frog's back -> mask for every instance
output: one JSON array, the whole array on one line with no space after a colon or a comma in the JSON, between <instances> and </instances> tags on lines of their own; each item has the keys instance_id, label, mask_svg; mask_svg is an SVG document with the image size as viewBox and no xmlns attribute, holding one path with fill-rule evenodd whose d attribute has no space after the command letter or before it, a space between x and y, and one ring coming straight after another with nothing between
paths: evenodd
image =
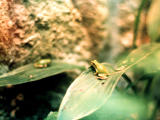
<instances>
[{"instance_id":1,"label":"frog's back","mask_svg":"<svg viewBox=\"0 0 160 120\"><path fill-rule=\"evenodd\" d=\"M108 72L107 68L103 65L101 65L103 64L99 65L99 72L102 73L108 73Z\"/></svg>"}]
</instances>

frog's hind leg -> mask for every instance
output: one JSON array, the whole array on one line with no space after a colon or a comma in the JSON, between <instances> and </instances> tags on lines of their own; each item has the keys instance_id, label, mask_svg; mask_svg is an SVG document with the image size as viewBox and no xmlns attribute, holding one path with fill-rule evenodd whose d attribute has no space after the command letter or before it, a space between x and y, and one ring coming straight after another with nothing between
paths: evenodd
<instances>
[{"instance_id":1,"label":"frog's hind leg","mask_svg":"<svg viewBox=\"0 0 160 120\"><path fill-rule=\"evenodd\" d=\"M46 64L44 64L45 69L48 65Z\"/></svg>"},{"instance_id":2,"label":"frog's hind leg","mask_svg":"<svg viewBox=\"0 0 160 120\"><path fill-rule=\"evenodd\" d=\"M100 80L104 80L106 78L99 76L97 76L97 79Z\"/></svg>"}]
</instances>

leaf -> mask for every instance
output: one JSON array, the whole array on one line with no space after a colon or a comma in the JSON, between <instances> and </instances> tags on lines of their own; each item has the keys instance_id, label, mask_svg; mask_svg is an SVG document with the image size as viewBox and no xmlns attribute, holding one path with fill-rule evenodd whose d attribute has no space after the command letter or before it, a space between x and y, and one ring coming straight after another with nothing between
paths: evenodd
<instances>
[{"instance_id":1,"label":"leaf","mask_svg":"<svg viewBox=\"0 0 160 120\"><path fill-rule=\"evenodd\" d=\"M150 55L155 51L159 49L160 49L160 45L159 44L155 45L146 45L133 51L129 55L125 60L118 63L115 71L112 65L106 64L104 64L108 70L111 75L105 80L98 80L94 74L94 71L90 68L81 74L71 85L68 89L65 96L64 97L60 106L58 117L58 120L74 120L82 118L92 113L101 107L107 100L110 96L120 78L123 73L134 65L141 61Z\"/></svg>"},{"instance_id":2,"label":"leaf","mask_svg":"<svg viewBox=\"0 0 160 120\"><path fill-rule=\"evenodd\" d=\"M43 120L57 120L57 114L59 113L55 112L50 112L46 118Z\"/></svg>"},{"instance_id":3,"label":"leaf","mask_svg":"<svg viewBox=\"0 0 160 120\"><path fill-rule=\"evenodd\" d=\"M133 70L135 71L135 73L139 74L140 70L141 72L142 70L145 75L150 74L159 74L160 70L160 61L159 63L160 57L160 51L156 51L156 52L146 59L144 59L146 60L139 63L141 64L136 65ZM142 76L142 71L141 74Z\"/></svg>"},{"instance_id":4,"label":"leaf","mask_svg":"<svg viewBox=\"0 0 160 120\"><path fill-rule=\"evenodd\" d=\"M150 95L151 98L155 98L158 102L160 99L160 93L159 89L160 83L160 78L159 80L160 76L160 70L159 73L158 72L155 76L154 74L154 79L153 77L152 83L149 90L149 93L148 97Z\"/></svg>"},{"instance_id":5,"label":"leaf","mask_svg":"<svg viewBox=\"0 0 160 120\"><path fill-rule=\"evenodd\" d=\"M0 63L0 75L1 75L8 72L9 70L8 66Z\"/></svg>"},{"instance_id":6,"label":"leaf","mask_svg":"<svg viewBox=\"0 0 160 120\"><path fill-rule=\"evenodd\" d=\"M92 114L86 117L81 119L82 120L150 120L153 113L155 107L156 107L154 102L147 99L148 98L144 98L134 95L129 95L124 93L116 92L118 91L114 92L113 93L112 95L105 104L98 110Z\"/></svg>"},{"instance_id":7,"label":"leaf","mask_svg":"<svg viewBox=\"0 0 160 120\"><path fill-rule=\"evenodd\" d=\"M148 44L144 45L139 48L134 50L129 54L125 60L118 62L116 66L117 66L118 69L121 69L124 71L128 70L128 69L137 64L149 56L156 52L160 50L160 44L156 43L158 44ZM121 68L125 68L123 69Z\"/></svg>"},{"instance_id":8,"label":"leaf","mask_svg":"<svg viewBox=\"0 0 160 120\"><path fill-rule=\"evenodd\" d=\"M115 84L116 81L112 81L115 79L120 77L122 73L121 72L113 76L111 76L106 80L97 80L96 76L95 76L93 71L90 67L89 69L82 73L72 84L67 91L67 92L61 104L61 106L59 112L58 120L74 120L79 119L97 110L98 107L99 109L99 105L105 102L107 97L109 97L112 90L113 90L112 88ZM112 67L111 65L105 64L110 71L111 72L113 72ZM107 86L109 87L106 87ZM107 94L104 94L105 93Z\"/></svg>"},{"instance_id":9,"label":"leaf","mask_svg":"<svg viewBox=\"0 0 160 120\"><path fill-rule=\"evenodd\" d=\"M77 69L83 69L83 67L76 65L65 63L60 62L56 61L53 61L49 67L45 68L35 68L32 63L21 67L14 70L10 72L4 74L0 76L0 86L4 86L9 84L13 85L29 82L39 80L43 78L58 74L63 72L72 70Z\"/></svg>"},{"instance_id":10,"label":"leaf","mask_svg":"<svg viewBox=\"0 0 160 120\"><path fill-rule=\"evenodd\" d=\"M160 9L160 0L153 0L150 8L148 13L147 20L148 32L150 36L152 41L154 42L154 41L158 40L158 39L160 36L160 21L159 23L160 19L160 11L159 13Z\"/></svg>"}]
</instances>

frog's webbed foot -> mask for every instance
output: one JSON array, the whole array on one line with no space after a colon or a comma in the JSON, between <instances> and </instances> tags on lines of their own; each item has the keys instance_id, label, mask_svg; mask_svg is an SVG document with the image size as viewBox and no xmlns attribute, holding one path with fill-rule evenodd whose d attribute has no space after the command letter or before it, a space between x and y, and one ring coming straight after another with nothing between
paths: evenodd
<instances>
[{"instance_id":1,"label":"frog's webbed foot","mask_svg":"<svg viewBox=\"0 0 160 120\"><path fill-rule=\"evenodd\" d=\"M97 76L97 79L102 80L106 80L108 77L108 75L104 75L106 76Z\"/></svg>"},{"instance_id":2,"label":"frog's webbed foot","mask_svg":"<svg viewBox=\"0 0 160 120\"><path fill-rule=\"evenodd\" d=\"M98 80L104 80L106 78L102 77L98 76L100 77L97 77Z\"/></svg>"},{"instance_id":3,"label":"frog's webbed foot","mask_svg":"<svg viewBox=\"0 0 160 120\"><path fill-rule=\"evenodd\" d=\"M95 73L93 74L96 76L99 74Z\"/></svg>"}]
</instances>

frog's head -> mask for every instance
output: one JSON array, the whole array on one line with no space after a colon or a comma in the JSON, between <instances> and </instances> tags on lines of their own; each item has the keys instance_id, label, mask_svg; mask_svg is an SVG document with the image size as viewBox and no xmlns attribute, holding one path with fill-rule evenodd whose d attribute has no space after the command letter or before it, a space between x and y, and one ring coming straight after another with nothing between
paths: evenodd
<instances>
[{"instance_id":1,"label":"frog's head","mask_svg":"<svg viewBox=\"0 0 160 120\"><path fill-rule=\"evenodd\" d=\"M93 60L92 59L91 64L93 67L97 66L98 62L97 60Z\"/></svg>"}]
</instances>

